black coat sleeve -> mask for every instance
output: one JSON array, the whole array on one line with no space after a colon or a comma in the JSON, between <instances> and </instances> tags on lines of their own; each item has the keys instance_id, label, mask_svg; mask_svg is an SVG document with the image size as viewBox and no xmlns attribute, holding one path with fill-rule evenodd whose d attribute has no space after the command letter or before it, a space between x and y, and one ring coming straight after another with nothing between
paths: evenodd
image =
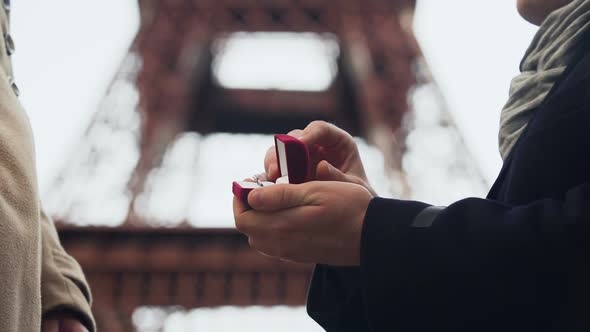
<instances>
[{"instance_id":1,"label":"black coat sleeve","mask_svg":"<svg viewBox=\"0 0 590 332\"><path fill-rule=\"evenodd\" d=\"M491 200L472 198L459 201L442 210L430 225L417 227L413 223L416 216L429 205L423 203L377 198L372 200L366 213L361 242L361 263L359 268L316 267L308 299L308 314L329 331L480 331L485 330L508 331L566 331L588 328L585 308L590 308L589 274L590 184L584 184L569 191L563 200L543 199L520 206L511 206Z\"/></svg>"}]
</instances>

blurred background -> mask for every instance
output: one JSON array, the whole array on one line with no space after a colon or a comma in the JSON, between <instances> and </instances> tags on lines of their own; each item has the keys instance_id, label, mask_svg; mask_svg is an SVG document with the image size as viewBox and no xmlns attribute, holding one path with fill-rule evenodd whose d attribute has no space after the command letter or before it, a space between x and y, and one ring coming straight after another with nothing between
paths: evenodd
<instances>
[{"instance_id":1,"label":"blurred background","mask_svg":"<svg viewBox=\"0 0 590 332\"><path fill-rule=\"evenodd\" d=\"M311 266L276 261L249 251L245 238L233 230L230 183L261 171L264 152L272 143L272 134L304 127L310 120L323 119L343 127L356 137L371 181L381 196L416 199L443 205L464 197L485 195L501 166L497 145L499 112L507 96L509 83L536 28L519 18L513 1L423 0L216 0L123 0L84 1L64 0L55 2L15 1L11 14L12 35L17 47L14 59L15 77L36 138L38 171L43 204L56 221L64 247L81 262L95 295L94 311L102 331L321 331L303 309Z\"/></svg>"}]
</instances>

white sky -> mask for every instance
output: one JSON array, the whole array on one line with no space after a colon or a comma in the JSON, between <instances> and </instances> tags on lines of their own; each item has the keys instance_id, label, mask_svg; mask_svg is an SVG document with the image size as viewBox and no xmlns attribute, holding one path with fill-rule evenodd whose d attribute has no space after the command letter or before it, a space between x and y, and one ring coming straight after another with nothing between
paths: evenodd
<instances>
[{"instance_id":1,"label":"white sky","mask_svg":"<svg viewBox=\"0 0 590 332\"><path fill-rule=\"evenodd\" d=\"M21 91L21 100L31 120L36 143L39 180L42 193L47 191L48 187L59 168L65 163L83 134L97 106L128 48L138 28L139 20L136 1L128 0L60 0L56 1L34 0L12 1L11 31L16 47L13 62L16 82Z\"/></svg>"},{"instance_id":2,"label":"white sky","mask_svg":"<svg viewBox=\"0 0 590 332\"><path fill-rule=\"evenodd\" d=\"M41 190L45 192L57 170L65 163L88 124L100 99L125 53L138 27L137 5L135 1L109 0L96 1L80 0L50 1L14 1L12 13L12 34L16 43L16 52L14 56L15 76L21 91L21 100L30 116L36 140L38 168ZM493 180L501 164L497 150L497 136L499 112L506 98L510 79L517 71L518 63L535 29L517 16L514 1L419 0L415 25L416 33L436 79L439 83L457 123L489 182Z\"/></svg>"},{"instance_id":3,"label":"white sky","mask_svg":"<svg viewBox=\"0 0 590 332\"><path fill-rule=\"evenodd\" d=\"M248 33L238 32L217 44L223 55L214 58L213 65L214 76L223 87L232 88L269 89L304 91L320 91L328 89L337 72L337 57L340 51L335 37L325 36L319 36L313 33L266 32ZM305 61L294 61L294 55L298 58ZM260 64L265 64L262 71Z\"/></svg>"},{"instance_id":4,"label":"white sky","mask_svg":"<svg viewBox=\"0 0 590 332\"><path fill-rule=\"evenodd\" d=\"M468 146L474 155L490 186L502 166L497 146L497 136L499 125L499 113L507 98L510 79L518 73L518 65L537 28L520 18L516 10L516 1L430 0L418 0L414 29L431 70L442 91L451 112Z\"/></svg>"}]
</instances>

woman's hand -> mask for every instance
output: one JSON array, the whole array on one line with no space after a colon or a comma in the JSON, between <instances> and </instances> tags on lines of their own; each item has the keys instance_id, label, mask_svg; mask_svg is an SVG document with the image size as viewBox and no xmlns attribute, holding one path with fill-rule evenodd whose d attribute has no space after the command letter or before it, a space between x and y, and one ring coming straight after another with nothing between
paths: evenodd
<instances>
[{"instance_id":1,"label":"woman's hand","mask_svg":"<svg viewBox=\"0 0 590 332\"><path fill-rule=\"evenodd\" d=\"M248 236L250 246L265 254L287 260L299 262L316 263L344 266L355 266L360 264L360 246L362 226L368 205L373 196L365 187L357 184L329 181L314 181L296 185L284 184L254 189L248 196L248 206L235 198L233 203L236 228Z\"/></svg>"},{"instance_id":2,"label":"woman's hand","mask_svg":"<svg viewBox=\"0 0 590 332\"><path fill-rule=\"evenodd\" d=\"M59 311L48 315L48 316L43 319L41 331L44 332L88 332L85 326L80 322L76 316L71 313L67 311Z\"/></svg>"},{"instance_id":3,"label":"woman's hand","mask_svg":"<svg viewBox=\"0 0 590 332\"><path fill-rule=\"evenodd\" d=\"M364 187L374 196L377 195L370 185L360 158L357 146L352 136L345 131L333 125L323 121L313 121L303 130L293 130L288 134L303 141L309 148L311 160L311 165L313 172L311 180L348 182L358 184ZM280 175L276 157L275 148L272 147L267 151L264 163L267 178L274 182Z\"/></svg>"}]
</instances>

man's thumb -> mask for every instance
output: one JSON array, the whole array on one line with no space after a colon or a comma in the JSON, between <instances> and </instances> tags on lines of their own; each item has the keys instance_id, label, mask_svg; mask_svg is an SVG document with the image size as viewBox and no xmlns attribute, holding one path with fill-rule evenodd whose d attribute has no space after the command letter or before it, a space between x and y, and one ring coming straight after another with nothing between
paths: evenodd
<instances>
[{"instance_id":1,"label":"man's thumb","mask_svg":"<svg viewBox=\"0 0 590 332\"><path fill-rule=\"evenodd\" d=\"M290 208L302 205L304 206L307 192L301 185L289 185L280 184L254 189L248 196L248 204L255 210L260 211L271 212Z\"/></svg>"}]
</instances>

